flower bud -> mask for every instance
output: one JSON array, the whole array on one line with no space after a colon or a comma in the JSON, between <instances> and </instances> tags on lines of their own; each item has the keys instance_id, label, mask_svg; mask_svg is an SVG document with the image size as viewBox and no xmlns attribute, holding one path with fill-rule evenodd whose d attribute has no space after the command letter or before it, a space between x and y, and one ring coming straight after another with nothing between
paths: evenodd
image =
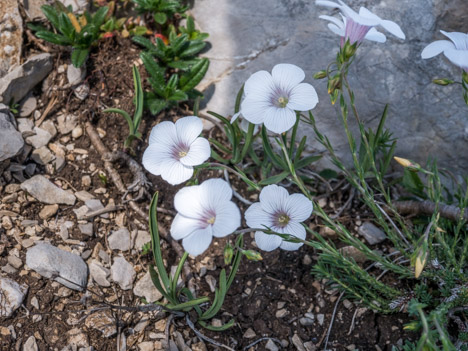
<instances>
[{"instance_id":1,"label":"flower bud","mask_svg":"<svg viewBox=\"0 0 468 351\"><path fill-rule=\"evenodd\" d=\"M228 243L225 248L224 251L224 261L226 265L229 265L232 261L233 256L234 252L233 248L230 243Z\"/></svg>"},{"instance_id":2,"label":"flower bud","mask_svg":"<svg viewBox=\"0 0 468 351\"><path fill-rule=\"evenodd\" d=\"M420 165L409 160L404 158L402 158L395 156L394 159L401 165L411 171L417 172L418 171L421 169Z\"/></svg>"},{"instance_id":3,"label":"flower bud","mask_svg":"<svg viewBox=\"0 0 468 351\"><path fill-rule=\"evenodd\" d=\"M256 251L252 250L243 250L242 252L247 258L248 259L254 261L260 261L263 259L260 253Z\"/></svg>"},{"instance_id":4,"label":"flower bud","mask_svg":"<svg viewBox=\"0 0 468 351\"><path fill-rule=\"evenodd\" d=\"M314 79L323 79L327 77L327 72L324 70L322 70L313 75Z\"/></svg>"},{"instance_id":5,"label":"flower bud","mask_svg":"<svg viewBox=\"0 0 468 351\"><path fill-rule=\"evenodd\" d=\"M435 84L443 86L446 86L454 83L454 81L446 78L441 78L443 79L434 79L433 82Z\"/></svg>"}]
</instances>

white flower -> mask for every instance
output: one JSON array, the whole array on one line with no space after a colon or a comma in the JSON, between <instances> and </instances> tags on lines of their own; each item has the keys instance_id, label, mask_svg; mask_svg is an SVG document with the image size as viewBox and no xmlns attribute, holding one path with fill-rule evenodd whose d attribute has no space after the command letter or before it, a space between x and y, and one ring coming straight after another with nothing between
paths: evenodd
<instances>
[{"instance_id":1,"label":"white flower","mask_svg":"<svg viewBox=\"0 0 468 351\"><path fill-rule=\"evenodd\" d=\"M232 195L232 190L226 181L220 179L208 179L200 185L185 187L178 191L174 199L174 203L175 207L178 212L172 223L170 232L172 237L176 240L183 239L182 244L185 250L191 255L196 256L204 252L209 246L213 237L224 237L232 233L240 226L241 218L240 212L237 206L231 201Z\"/></svg>"},{"instance_id":2,"label":"white flower","mask_svg":"<svg viewBox=\"0 0 468 351\"><path fill-rule=\"evenodd\" d=\"M231 119L231 124L235 122L239 117L240 119L239 126L243 132L248 133L250 122L243 117L241 113L242 112L238 112L234 114ZM254 128L253 135L255 135L259 132L260 128L260 126L259 124L255 124Z\"/></svg>"},{"instance_id":3,"label":"white flower","mask_svg":"<svg viewBox=\"0 0 468 351\"><path fill-rule=\"evenodd\" d=\"M443 52L446 57L454 64L460 67L468 73L468 34L457 32L446 32L441 30L440 32L451 40L439 40L432 43L425 47L421 54L422 58L425 59L431 58Z\"/></svg>"},{"instance_id":4,"label":"white flower","mask_svg":"<svg viewBox=\"0 0 468 351\"><path fill-rule=\"evenodd\" d=\"M260 201L251 205L247 210L245 214L247 225L251 228L263 228L266 226L270 228L274 231L283 234L290 234L304 240L306 236L306 231L301 222L310 217L313 209L312 203L303 194L295 194L289 195L285 188L274 185L270 185L262 189L260 196ZM296 250L304 244L300 243L293 243L285 241L278 235L266 234L258 230L255 234L255 241L260 249L266 251L271 251L279 247L285 250Z\"/></svg>"},{"instance_id":5,"label":"white flower","mask_svg":"<svg viewBox=\"0 0 468 351\"><path fill-rule=\"evenodd\" d=\"M170 184L174 185L179 184L191 178L193 174L193 166L199 165L209 158L210 154L210 149L209 142L205 139L199 136L203 127L202 122L198 117L192 116L179 119L175 124L168 121L161 122L152 129L149 139L149 146L144 152L142 162L145 168L151 173L155 175L159 175Z\"/></svg>"},{"instance_id":6,"label":"white flower","mask_svg":"<svg viewBox=\"0 0 468 351\"><path fill-rule=\"evenodd\" d=\"M334 17L322 15L320 18L330 21L328 25L329 29L336 34L342 37L341 43L342 47L347 39L352 44L356 43L360 44L365 39L382 43L386 41L386 36L375 29L376 26L380 26L392 34L401 39L405 39L405 35L399 26L399 25L392 21L382 19L378 16L374 14L364 7L361 7L358 13L353 10L342 1L338 0L339 4L331 1L321 0L316 0L317 5L340 9L342 14L343 22Z\"/></svg>"},{"instance_id":7,"label":"white flower","mask_svg":"<svg viewBox=\"0 0 468 351\"><path fill-rule=\"evenodd\" d=\"M316 92L312 85L305 83L301 83L305 77L304 71L300 68L291 64L278 64L273 69L271 74L265 71L260 71L253 74L246 82L244 88L245 98L241 105L241 113L244 118L250 122L255 124L259 124L263 123L267 129L276 133L282 133L287 131L296 123L296 115L295 111L307 111L314 108L318 102L318 97Z\"/></svg>"}]
</instances>

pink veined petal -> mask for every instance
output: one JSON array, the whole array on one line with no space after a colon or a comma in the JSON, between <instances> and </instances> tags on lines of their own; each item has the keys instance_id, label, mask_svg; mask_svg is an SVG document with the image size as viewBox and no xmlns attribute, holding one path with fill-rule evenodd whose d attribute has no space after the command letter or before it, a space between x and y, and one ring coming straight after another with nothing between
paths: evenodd
<instances>
[{"instance_id":1,"label":"pink veined petal","mask_svg":"<svg viewBox=\"0 0 468 351\"><path fill-rule=\"evenodd\" d=\"M333 23L339 29L340 29L344 30L345 26L345 24L341 21L335 17L326 15L320 15L319 18L322 19L326 20Z\"/></svg>"},{"instance_id":2,"label":"pink veined petal","mask_svg":"<svg viewBox=\"0 0 468 351\"><path fill-rule=\"evenodd\" d=\"M161 163L161 177L170 184L173 185L181 184L191 178L193 174L193 167L188 166L184 166L180 161L176 160L168 160Z\"/></svg>"},{"instance_id":3,"label":"pink veined petal","mask_svg":"<svg viewBox=\"0 0 468 351\"><path fill-rule=\"evenodd\" d=\"M306 111L310 110L314 108L318 102L318 96L313 86L307 83L301 83L293 88L291 92L289 97L289 101L287 105L288 108L298 111Z\"/></svg>"},{"instance_id":4,"label":"pink veined petal","mask_svg":"<svg viewBox=\"0 0 468 351\"><path fill-rule=\"evenodd\" d=\"M451 49L444 51L444 55L454 64L466 70L468 69L468 50L462 50Z\"/></svg>"},{"instance_id":5,"label":"pink veined petal","mask_svg":"<svg viewBox=\"0 0 468 351\"><path fill-rule=\"evenodd\" d=\"M176 121L175 126L177 133L178 140L184 144L189 145L197 139L201 133L203 128L203 124L200 118L193 116L187 116L189 117L184 117Z\"/></svg>"},{"instance_id":6,"label":"pink veined petal","mask_svg":"<svg viewBox=\"0 0 468 351\"><path fill-rule=\"evenodd\" d=\"M241 109L243 117L250 122L256 124L260 124L264 122L265 114L268 109L273 105L267 98L259 100L254 97L246 97L243 101L241 105Z\"/></svg>"},{"instance_id":7,"label":"pink veined petal","mask_svg":"<svg viewBox=\"0 0 468 351\"><path fill-rule=\"evenodd\" d=\"M200 185L195 185L182 188L176 194L174 198L174 206L177 211L184 216L199 220L201 220L204 214L204 210L202 206L201 199L201 194Z\"/></svg>"},{"instance_id":8,"label":"pink veined petal","mask_svg":"<svg viewBox=\"0 0 468 351\"><path fill-rule=\"evenodd\" d=\"M289 195L287 190L285 188L272 184L274 185L269 185L263 188L259 196L262 209L267 213L272 215L276 213L281 211L285 211L285 204L287 199Z\"/></svg>"},{"instance_id":9,"label":"pink veined petal","mask_svg":"<svg viewBox=\"0 0 468 351\"><path fill-rule=\"evenodd\" d=\"M191 143L189 151L186 156L179 159L181 163L186 166L196 166L201 164L205 161L210 157L211 151L209 143L205 138L200 137Z\"/></svg>"},{"instance_id":10,"label":"pink veined petal","mask_svg":"<svg viewBox=\"0 0 468 351\"><path fill-rule=\"evenodd\" d=\"M446 32L441 30L441 33L450 39L454 44L457 50L468 50L468 35L464 33L458 32Z\"/></svg>"},{"instance_id":11,"label":"pink veined petal","mask_svg":"<svg viewBox=\"0 0 468 351\"><path fill-rule=\"evenodd\" d=\"M158 143L162 143L170 145L174 145L177 141L177 136L176 129L174 123L168 121L164 121L154 126L150 134L148 144Z\"/></svg>"},{"instance_id":12,"label":"pink veined petal","mask_svg":"<svg viewBox=\"0 0 468 351\"><path fill-rule=\"evenodd\" d=\"M233 233L239 227L241 223L241 216L239 208L231 201L229 201L224 204L216 209L216 218L214 223L212 227L213 232L213 236L218 237L224 237L228 235Z\"/></svg>"},{"instance_id":13,"label":"pink veined petal","mask_svg":"<svg viewBox=\"0 0 468 351\"><path fill-rule=\"evenodd\" d=\"M155 144L150 144L144 152L142 160L142 164L146 170L155 175L161 175L162 169L162 164L172 159L171 152L171 147L168 145L163 143L159 144L160 143L153 143Z\"/></svg>"},{"instance_id":14,"label":"pink veined petal","mask_svg":"<svg viewBox=\"0 0 468 351\"><path fill-rule=\"evenodd\" d=\"M274 250L278 248L281 244L282 242L282 238L276 235L272 234L266 234L262 232L258 231L256 232L255 233L255 241L259 249L269 252Z\"/></svg>"},{"instance_id":15,"label":"pink veined petal","mask_svg":"<svg viewBox=\"0 0 468 351\"><path fill-rule=\"evenodd\" d=\"M304 80L305 74L303 70L299 67L295 65L291 64L278 64L273 67L272 74L273 79L275 86L279 86L282 90L286 92L290 92L293 88Z\"/></svg>"},{"instance_id":16,"label":"pink veined petal","mask_svg":"<svg viewBox=\"0 0 468 351\"><path fill-rule=\"evenodd\" d=\"M262 96L267 95L270 93L274 85L273 83L273 79L270 73L266 71L258 71L250 76L245 83L244 88L244 93L246 97L253 94Z\"/></svg>"},{"instance_id":17,"label":"pink veined petal","mask_svg":"<svg viewBox=\"0 0 468 351\"><path fill-rule=\"evenodd\" d=\"M438 55L443 52L450 49L455 49L455 45L450 41L446 40L439 40L431 43L424 48L421 54L421 58L426 59L431 58Z\"/></svg>"},{"instance_id":18,"label":"pink veined petal","mask_svg":"<svg viewBox=\"0 0 468 351\"><path fill-rule=\"evenodd\" d=\"M200 224L200 221L192 218L186 217L178 213L175 217L171 225L170 231L171 235L174 240L179 240L184 238L190 235L194 231L199 229L203 229Z\"/></svg>"},{"instance_id":19,"label":"pink veined petal","mask_svg":"<svg viewBox=\"0 0 468 351\"><path fill-rule=\"evenodd\" d=\"M213 178L205 181L200 185L200 202L205 210L213 210L216 214L216 210L219 206L223 206L227 202L231 200L232 196L232 190L228 183L221 179L217 178Z\"/></svg>"},{"instance_id":20,"label":"pink veined petal","mask_svg":"<svg viewBox=\"0 0 468 351\"><path fill-rule=\"evenodd\" d=\"M403 40L405 40L406 37L404 33L398 24L392 21L388 20L381 20L380 25L386 30L390 33L399 38Z\"/></svg>"},{"instance_id":21,"label":"pink veined petal","mask_svg":"<svg viewBox=\"0 0 468 351\"><path fill-rule=\"evenodd\" d=\"M282 133L287 131L292 128L296 121L296 116L295 111L287 107L283 108L275 107L277 106L272 106L266 111L265 116L264 124L267 129L275 133Z\"/></svg>"},{"instance_id":22,"label":"pink veined petal","mask_svg":"<svg viewBox=\"0 0 468 351\"><path fill-rule=\"evenodd\" d=\"M290 234L293 235L298 238L304 240L306 237L306 231L304 227L300 223L294 222L290 222L287 226L283 228L282 232L286 234ZM304 243L294 243L283 240L279 248L290 251L294 251L300 248L303 244Z\"/></svg>"},{"instance_id":23,"label":"pink veined petal","mask_svg":"<svg viewBox=\"0 0 468 351\"><path fill-rule=\"evenodd\" d=\"M374 27L372 28L371 28L367 34L366 33L365 39L372 41L381 43L385 43L386 41L386 36L382 33L375 29L375 27Z\"/></svg>"},{"instance_id":24,"label":"pink veined petal","mask_svg":"<svg viewBox=\"0 0 468 351\"><path fill-rule=\"evenodd\" d=\"M247 225L251 228L263 229L265 226L270 228L274 225L272 213L269 213L264 210L260 202L258 202L251 205L246 211L244 215Z\"/></svg>"},{"instance_id":25,"label":"pink veined petal","mask_svg":"<svg viewBox=\"0 0 468 351\"><path fill-rule=\"evenodd\" d=\"M203 253L209 246L212 240L212 230L211 226L208 226L204 229L199 229L193 232L188 236L183 239L182 244L184 248L189 254L193 256L197 256Z\"/></svg>"},{"instance_id":26,"label":"pink veined petal","mask_svg":"<svg viewBox=\"0 0 468 351\"><path fill-rule=\"evenodd\" d=\"M300 222L304 221L309 218L313 210L313 206L311 201L307 199L308 198L301 194L293 194L288 196L285 203L285 208L289 217L293 221Z\"/></svg>"}]
</instances>

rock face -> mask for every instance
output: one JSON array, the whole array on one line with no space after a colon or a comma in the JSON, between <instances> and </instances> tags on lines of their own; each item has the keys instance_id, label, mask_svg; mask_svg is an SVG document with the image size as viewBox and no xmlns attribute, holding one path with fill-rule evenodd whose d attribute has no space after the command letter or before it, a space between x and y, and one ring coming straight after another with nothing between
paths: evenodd
<instances>
[{"instance_id":1,"label":"rock face","mask_svg":"<svg viewBox=\"0 0 468 351\"><path fill-rule=\"evenodd\" d=\"M441 56L428 60L422 60L420 56L422 49L432 41L445 38L439 33L440 29L468 32L468 2L463 0L446 1L440 0L376 0L347 0L346 3L356 10L363 5L384 19L393 20L401 26L407 38L404 42L388 34L386 43L382 44L365 41L359 49L349 77L356 94L356 102L362 119L368 127L375 127L386 103L390 104L387 125L398 140L397 154L423 163L430 156L437 159L442 164L456 171L468 170L468 156L466 152L454 153L453 150L466 150L468 146L468 127L467 120L468 108L464 103L460 86L441 87L431 83L432 79L438 77L447 77L460 80L461 72ZM260 70L270 71L277 63L291 63L300 66L306 73L305 82L313 84L321 100L313 112L321 132L328 136L340 155L348 155L348 148L339 116L339 106L331 106L325 81L314 81L313 74L325 68L334 59L341 39L327 29L327 22L318 18L321 14L333 15L329 8L316 6L315 1L295 0L273 0L266 6L264 0L197 0L192 12L201 30L209 33L212 48L203 55L211 59L210 70L199 88L205 88L208 109L226 115L232 115L237 91L251 74ZM300 129L303 135L308 135L309 151L322 151L321 146L316 143L313 130L305 125Z\"/></svg>"},{"instance_id":2,"label":"rock face","mask_svg":"<svg viewBox=\"0 0 468 351\"><path fill-rule=\"evenodd\" d=\"M0 162L5 160L16 155L22 148L24 144L24 141L20 133L16 129L12 123L12 117L8 111L8 108L4 105L0 103Z\"/></svg>"},{"instance_id":3,"label":"rock face","mask_svg":"<svg viewBox=\"0 0 468 351\"><path fill-rule=\"evenodd\" d=\"M20 307L28 290L28 287L24 285L20 285L14 281L8 278L0 277L0 317L10 317L16 309Z\"/></svg>"},{"instance_id":4,"label":"rock face","mask_svg":"<svg viewBox=\"0 0 468 351\"><path fill-rule=\"evenodd\" d=\"M76 202L76 197L72 194L60 188L55 185L42 175L37 175L25 181L21 184L21 188L26 191L40 202L48 204L63 204L72 205Z\"/></svg>"},{"instance_id":5,"label":"rock face","mask_svg":"<svg viewBox=\"0 0 468 351\"><path fill-rule=\"evenodd\" d=\"M33 56L27 60L24 64L15 68L2 78L0 80L0 102L8 104L12 101L18 102L27 95L30 90L37 84L43 80L52 69L53 63L52 56L47 53L37 55Z\"/></svg>"},{"instance_id":6,"label":"rock face","mask_svg":"<svg viewBox=\"0 0 468 351\"><path fill-rule=\"evenodd\" d=\"M2 0L0 10L0 78L8 72L10 68L20 63L23 28L23 22L18 9L17 0Z\"/></svg>"},{"instance_id":7,"label":"rock face","mask_svg":"<svg viewBox=\"0 0 468 351\"><path fill-rule=\"evenodd\" d=\"M71 289L81 291L83 286L87 286L88 272L88 267L81 257L77 255L60 249L47 243L41 243L27 250L26 261L27 266L46 278L55 278L56 281Z\"/></svg>"}]
</instances>

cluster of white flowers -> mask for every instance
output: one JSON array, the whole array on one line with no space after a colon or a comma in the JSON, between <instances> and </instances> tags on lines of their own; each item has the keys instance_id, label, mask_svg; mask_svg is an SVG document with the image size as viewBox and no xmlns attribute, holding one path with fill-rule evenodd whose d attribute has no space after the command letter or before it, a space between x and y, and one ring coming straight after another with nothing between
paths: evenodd
<instances>
[{"instance_id":1,"label":"cluster of white flowers","mask_svg":"<svg viewBox=\"0 0 468 351\"><path fill-rule=\"evenodd\" d=\"M303 82L305 75L304 71L295 65L282 63L273 67L271 74L266 71L255 72L246 82L240 112L233 116L232 123L240 114L245 120L241 127L247 131L246 121L255 124L257 129L262 125L273 133L284 133L293 127L297 120L297 112L309 111L318 104L318 96L313 86ZM228 183L220 179L209 179L199 185L185 187L178 191L174 200L177 213L171 227L171 235L176 240L181 240L186 251L194 256L201 254L209 247L213 237L224 237L236 231L242 222L239 208L231 201L232 191ZM176 123L162 122L154 127L149 138L149 145L143 156L143 165L152 174L159 175L170 184L175 185L183 183L191 178L194 171L193 167L203 164L210 156L211 152L209 142L200 136L203 124L197 116L180 118ZM297 250L303 243L290 242L275 234L267 234L263 231L267 229L280 234L290 234L304 241L307 231L301 223L310 217L313 209L311 201L301 194L288 194L287 190L276 185L264 187L260 194L260 201L251 205L245 213L246 224L251 228L256 229L255 240L258 247L266 251L271 251L279 247L285 250ZM321 18L329 21L328 28L341 37L341 45L347 42L358 45L365 39L378 42L386 42L386 36L377 30L378 26L401 39L405 39L405 35L397 24L391 21L382 19L362 6L357 13L340 0L336 3L331 1L317 0L317 5L340 9L342 20L334 17L322 15ZM422 51L422 58L430 58L442 53L453 63L468 72L468 35L463 33L449 33L440 31L451 40L441 40L431 43Z\"/></svg>"}]
</instances>

